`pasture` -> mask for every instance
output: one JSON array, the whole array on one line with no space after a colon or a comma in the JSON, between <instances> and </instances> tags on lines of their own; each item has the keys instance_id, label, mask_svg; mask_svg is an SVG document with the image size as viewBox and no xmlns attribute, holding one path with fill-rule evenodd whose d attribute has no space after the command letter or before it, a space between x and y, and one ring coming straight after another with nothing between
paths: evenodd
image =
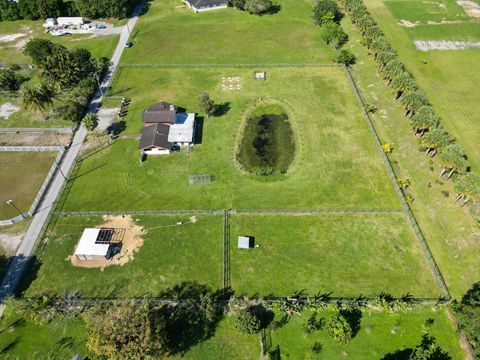
<instances>
[{"instance_id":1,"label":"pasture","mask_svg":"<svg viewBox=\"0 0 480 360\"><path fill-rule=\"evenodd\" d=\"M311 2L307 0L283 0L278 2L279 8L278 13L261 16L252 15L231 8L223 10L202 13L200 17L187 9L180 0L153 1L146 16L141 17L132 35L134 45L122 58L122 64L156 64L160 63L177 64L196 64L281 63L330 63L335 53L332 49L323 43L318 30L311 19Z\"/></svg>"},{"instance_id":2,"label":"pasture","mask_svg":"<svg viewBox=\"0 0 480 360\"><path fill-rule=\"evenodd\" d=\"M18 211L11 205L6 204L6 200L13 199L16 206L23 212L27 212L29 209L48 173L54 162L57 152L0 152L0 219L8 219L19 215Z\"/></svg>"},{"instance_id":3,"label":"pasture","mask_svg":"<svg viewBox=\"0 0 480 360\"><path fill-rule=\"evenodd\" d=\"M169 101L197 114L197 143L190 152L180 152L165 156L151 156L143 163L139 163L138 140L120 139L110 147L84 160L72 181L72 186L65 203L64 211L160 209L190 209L323 208L399 208L399 201L388 178L383 164L341 67L323 67L314 69L292 68L272 68L268 70L269 81L253 81L253 69L122 69L113 91L132 98L127 117L125 134L132 135L139 134L142 110L162 100ZM281 103L288 113L295 138L295 157L287 175L275 180L245 174L240 171L234 157L241 135L245 118L251 109L271 101ZM221 107L221 115L208 118L203 115L196 100L201 91L206 91ZM241 90L222 91L221 77L235 75L241 78ZM188 177L197 174L209 174L215 178L211 184L192 186L188 184ZM292 92L289 87L294 85L297 91Z\"/></svg>"},{"instance_id":4,"label":"pasture","mask_svg":"<svg viewBox=\"0 0 480 360\"><path fill-rule=\"evenodd\" d=\"M231 220L231 284L237 295L287 296L296 291L305 290L307 294L328 293L333 292L332 296L347 297L355 297L361 294L368 297L373 297L384 291L398 297L408 293L418 297L434 298L440 295L439 291L430 269L403 213L393 214L360 214L284 215L232 215ZM255 244L260 247L247 250L237 248L237 237L242 235L255 237Z\"/></svg>"}]
</instances>

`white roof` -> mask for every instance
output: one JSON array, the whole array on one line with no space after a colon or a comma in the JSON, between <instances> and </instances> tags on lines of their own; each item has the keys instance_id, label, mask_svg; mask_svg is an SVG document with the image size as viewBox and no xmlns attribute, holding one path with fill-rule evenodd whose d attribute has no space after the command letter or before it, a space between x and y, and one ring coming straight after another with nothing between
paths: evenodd
<instances>
[{"instance_id":1,"label":"white roof","mask_svg":"<svg viewBox=\"0 0 480 360\"><path fill-rule=\"evenodd\" d=\"M249 249L250 247L250 237L244 236L239 236L238 239L238 248L244 248Z\"/></svg>"},{"instance_id":2,"label":"white roof","mask_svg":"<svg viewBox=\"0 0 480 360\"><path fill-rule=\"evenodd\" d=\"M57 18L57 22L59 25L68 24L83 24L84 22L84 21L83 17L59 17Z\"/></svg>"},{"instance_id":3,"label":"white roof","mask_svg":"<svg viewBox=\"0 0 480 360\"><path fill-rule=\"evenodd\" d=\"M171 125L169 131L168 138L168 142L172 143L176 143L193 142L194 128L195 117L195 113L189 113L187 114L183 113L176 115L176 120L175 124Z\"/></svg>"},{"instance_id":4,"label":"white roof","mask_svg":"<svg viewBox=\"0 0 480 360\"><path fill-rule=\"evenodd\" d=\"M90 228L86 228L84 231L75 251L75 255L98 256L106 256L109 248L111 244L96 244L95 241L97 240L99 233L101 229Z\"/></svg>"}]
</instances>

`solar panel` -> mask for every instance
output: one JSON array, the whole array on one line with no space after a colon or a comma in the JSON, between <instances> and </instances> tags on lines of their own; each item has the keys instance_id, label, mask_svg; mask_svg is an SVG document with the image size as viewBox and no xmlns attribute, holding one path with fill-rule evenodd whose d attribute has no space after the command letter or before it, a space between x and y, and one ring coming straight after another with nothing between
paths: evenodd
<instances>
[{"instance_id":1,"label":"solar panel","mask_svg":"<svg viewBox=\"0 0 480 360\"><path fill-rule=\"evenodd\" d=\"M95 244L110 244L113 236L114 230L115 229L100 229L99 233L95 242Z\"/></svg>"}]
</instances>

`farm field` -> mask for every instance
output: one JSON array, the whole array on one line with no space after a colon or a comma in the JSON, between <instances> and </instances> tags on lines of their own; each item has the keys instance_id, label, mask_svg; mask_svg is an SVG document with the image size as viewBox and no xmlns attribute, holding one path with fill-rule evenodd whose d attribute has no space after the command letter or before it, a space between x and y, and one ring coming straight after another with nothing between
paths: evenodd
<instances>
[{"instance_id":1,"label":"farm field","mask_svg":"<svg viewBox=\"0 0 480 360\"><path fill-rule=\"evenodd\" d=\"M288 296L296 291L305 290L307 294L328 293L333 292L332 296L345 297L356 297L361 294L367 297L373 297L384 291L398 297L408 293L420 298L434 298L439 296L440 292L427 262L403 214L398 214L340 214L297 216L235 215L231 216L231 282L237 296L271 295L276 296ZM237 249L237 236L253 236L259 248L248 250Z\"/></svg>"},{"instance_id":2,"label":"farm field","mask_svg":"<svg viewBox=\"0 0 480 360\"><path fill-rule=\"evenodd\" d=\"M412 185L406 190L414 199L412 207L416 217L443 275L453 297L459 298L470 288L472 284L480 280L479 274L466 270L471 268L472 264L479 265L480 251L480 245L478 241L480 234L472 216L467 208L456 205L454 201L455 193L452 184L439 179L440 168L435 158L431 159L425 156L423 151L419 151L419 146L418 138L414 136L408 123L405 119L401 105L393 99L391 91L377 74L376 65L366 49L361 45L358 33L352 29L351 22L345 19L343 25L351 39L349 47L358 56L358 61L354 68L354 76L366 102L375 105L379 110L371 117L382 141L392 143L395 149L390 157L398 178L409 178ZM452 52L441 52L447 56Z\"/></svg>"},{"instance_id":3,"label":"farm field","mask_svg":"<svg viewBox=\"0 0 480 360\"><path fill-rule=\"evenodd\" d=\"M153 64L157 63L182 64L286 63L330 63L335 54L333 50L322 42L320 35L311 19L311 2L307 0L279 0L280 12L259 17L232 9L221 10L203 13L199 16L195 16L178 0L167 0L151 2L147 16L141 17L132 35L134 45L122 58L122 64ZM161 38L161 47L157 46Z\"/></svg>"},{"instance_id":4,"label":"farm field","mask_svg":"<svg viewBox=\"0 0 480 360\"><path fill-rule=\"evenodd\" d=\"M253 81L251 69L123 69L114 87L114 93L120 93L133 99L126 119L126 134L139 134L142 110L162 100L167 100L192 112L198 112L197 95L205 90L226 109L221 116L208 118L198 115L196 144L190 153L180 152L166 156L150 157L143 163L139 164L138 140L119 140L109 148L94 155L82 163L66 200L64 211L160 209L341 208L399 208L399 201L383 165L342 68L338 67L309 69L289 68L268 69L268 81ZM287 175L273 180L244 174L238 169L234 157L241 136L243 123L249 110L271 101L279 102L286 110L295 136L295 157ZM222 91L221 84L223 77L240 76L241 91ZM188 181L189 175L209 174L215 178L211 184L189 186ZM291 92L286 83L294 84L299 91Z\"/></svg>"},{"instance_id":5,"label":"farm field","mask_svg":"<svg viewBox=\"0 0 480 360\"><path fill-rule=\"evenodd\" d=\"M0 219L8 219L19 215L17 210L12 206L5 203L9 199L13 199L15 204L22 212L26 212L30 207L52 165L57 154L56 152L0 152Z\"/></svg>"},{"instance_id":6,"label":"farm field","mask_svg":"<svg viewBox=\"0 0 480 360\"><path fill-rule=\"evenodd\" d=\"M366 0L366 4L388 39L399 54L401 59L416 78L418 85L426 92L429 99L441 119L444 126L455 138L458 143L463 146L474 170L480 170L480 153L478 149L478 134L480 130L480 123L478 115L480 111L480 105L477 99L477 85L480 81L480 73L474 69L480 68L480 49L449 51L435 51L423 52L416 49L413 40L431 40L480 41L480 20L471 17L465 18L466 14L461 15L462 23L456 24L428 25L426 21L437 21L437 17L426 11L405 13L401 11L403 2L391 1L378 1ZM402 27L397 23L402 19L414 22L420 17L421 23L418 27ZM447 7L448 13L459 13L458 5L453 2L447 1ZM418 1L408 3L423 4L417 6L438 6L434 4L429 5ZM451 14L447 14L447 21L457 18Z\"/></svg>"},{"instance_id":7,"label":"farm field","mask_svg":"<svg viewBox=\"0 0 480 360\"><path fill-rule=\"evenodd\" d=\"M285 358L298 360L307 358L320 359L337 359L341 353L345 358L354 359L405 359L399 355L387 358L385 356L399 350L413 349L420 343L423 334L427 333L436 338L438 344L451 356L452 360L464 360L465 356L459 345L457 336L445 313L445 309L441 308L437 309L425 306L410 311L393 314L385 312L363 311L360 323L360 329L354 338L348 344L342 345L334 341L323 331L317 331L308 335L302 330L312 312L304 311L301 316L295 316L283 327L272 332L272 349L278 348L282 359ZM323 346L320 354L313 354L310 349L315 342L319 342ZM318 311L319 317L325 317L332 316L329 310ZM428 320L434 323L430 326L426 325Z\"/></svg>"},{"instance_id":8,"label":"farm field","mask_svg":"<svg viewBox=\"0 0 480 360\"><path fill-rule=\"evenodd\" d=\"M86 297L123 297L160 296L163 290L183 282L193 281L208 285L214 289L222 288L223 254L223 220L221 216L210 215L208 216L198 216L193 220L188 216L170 216L138 217L138 224L146 229L147 233L142 236L144 243L133 256L133 260L121 266L108 266L102 271L97 268L82 268L73 266L67 258L72 255L85 227L102 224L102 218L66 217L60 218L56 225L54 232L46 246L37 252L39 263L38 272L32 276L34 280L26 292L26 296L38 295L47 289L61 294L67 291L82 290ZM187 224L180 226L175 224L181 220Z\"/></svg>"}]
</instances>

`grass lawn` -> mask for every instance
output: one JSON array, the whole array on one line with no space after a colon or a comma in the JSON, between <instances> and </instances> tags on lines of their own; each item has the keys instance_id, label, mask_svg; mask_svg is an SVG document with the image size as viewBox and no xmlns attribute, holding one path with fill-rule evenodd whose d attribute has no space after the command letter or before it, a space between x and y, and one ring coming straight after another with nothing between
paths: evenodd
<instances>
[{"instance_id":1,"label":"grass lawn","mask_svg":"<svg viewBox=\"0 0 480 360\"><path fill-rule=\"evenodd\" d=\"M480 21L472 19L468 24L432 25L426 27L412 28L401 27L397 23L398 19L389 10L392 3L372 0L366 0L365 3L392 45L398 51L400 58L414 75L420 88L426 92L445 128L451 133L458 143L464 147L470 163L473 169L480 172L480 153L478 149L478 134L480 130L480 123L477 118L480 111L480 104L478 100L478 83L480 83L480 72L475 69L480 69L480 49L474 49L458 51L437 51L423 52L416 50L412 40L416 39L429 40L480 40ZM426 20L430 15L424 14ZM427 64L421 63L426 60Z\"/></svg>"},{"instance_id":2,"label":"grass lawn","mask_svg":"<svg viewBox=\"0 0 480 360\"><path fill-rule=\"evenodd\" d=\"M150 156L143 165L139 163L138 140L119 140L110 148L95 155L83 162L63 210L70 211L105 209L203 209L236 208L340 208L398 208L399 203L348 83L342 68L320 68L312 69L268 69L268 81L254 81L251 69L123 69L115 86L116 92L132 98L126 121L126 134L139 134L142 110L161 100L170 101L192 112L199 113L197 126L202 134L190 153L181 152L167 156ZM246 114L258 105L272 100L278 102L286 109L295 135L296 153L288 174L280 179L271 180L243 174L236 166L234 155ZM220 117L204 118L197 104L197 95L205 90L228 111ZM222 76L240 76L242 90L222 93L221 84ZM188 186L188 176L208 173L216 178L208 185Z\"/></svg>"},{"instance_id":3,"label":"grass lawn","mask_svg":"<svg viewBox=\"0 0 480 360\"><path fill-rule=\"evenodd\" d=\"M452 326L448 320L444 309L433 309L429 307L423 307L408 312L393 314L382 312L365 311L362 316L359 333L348 344L342 345L334 341L323 331L317 331L309 335L303 333L303 326L307 321L311 313L306 311L300 316L293 317L288 324L272 333L272 348L279 346L281 357L287 359L380 359L387 354L395 352L396 350L411 349L420 344L422 335L426 333L436 338L438 344L455 360L465 360L465 355L459 345L458 339ZM312 354L310 348L316 342L322 343L322 351L318 354ZM319 312L320 317L327 317L332 315L329 310ZM425 325L428 319L433 319L433 324L429 329ZM403 357L395 357L395 359L403 359Z\"/></svg>"},{"instance_id":4,"label":"grass lawn","mask_svg":"<svg viewBox=\"0 0 480 360\"><path fill-rule=\"evenodd\" d=\"M318 29L311 18L311 0L280 0L276 2L280 7L280 12L271 15L257 16L233 9L220 10L196 14L186 8L180 0L152 1L148 13L140 19L132 35L134 46L123 54L122 60L123 64L140 63L173 63L177 64L194 63L213 63L218 64L231 63L330 63L335 55L334 51L322 42Z\"/></svg>"},{"instance_id":5,"label":"grass lawn","mask_svg":"<svg viewBox=\"0 0 480 360\"><path fill-rule=\"evenodd\" d=\"M196 281L210 286L214 289L222 288L223 254L223 221L221 216L197 216L197 222L176 226L177 221L189 222L189 216L170 216L140 217L138 223L148 231L144 238L144 243L132 261L122 266L111 266L101 270L74 267L66 258L72 254L84 228L102 223L101 218L62 218L58 221L53 235L46 246L42 255L42 248L37 254L41 263L38 272L31 277L35 279L26 292L26 297L38 294L48 289L58 293L73 290L82 290L87 297L114 297L150 295L157 296L165 289L185 281Z\"/></svg>"},{"instance_id":6,"label":"grass lawn","mask_svg":"<svg viewBox=\"0 0 480 360\"><path fill-rule=\"evenodd\" d=\"M231 284L237 295L262 295L287 296L295 291L304 290L311 295L318 293L331 292L337 297L375 296L382 292L386 292L398 297L409 292L416 297L436 297L440 295L439 290L422 252L403 214L343 215L329 215L301 216L269 216L247 215L232 216L231 245ZM255 236L255 242L261 247L250 250L237 250L237 239L239 235Z\"/></svg>"},{"instance_id":7,"label":"grass lawn","mask_svg":"<svg viewBox=\"0 0 480 360\"><path fill-rule=\"evenodd\" d=\"M446 21L470 21L473 19L467 15L461 6L456 3L455 0L439 0L430 2L418 0L385 0L384 3L397 20L407 20L413 23L417 22L424 23L435 21L439 22L443 20Z\"/></svg>"},{"instance_id":8,"label":"grass lawn","mask_svg":"<svg viewBox=\"0 0 480 360\"><path fill-rule=\"evenodd\" d=\"M467 208L461 208L454 203L455 195L450 182L440 181L439 177L440 169L437 160L426 157L423 151L419 151L419 144L403 114L403 110L400 104L394 100L391 91L381 79L377 72L375 63L360 42L358 33L352 29L351 23L345 20L344 27L351 39L348 47L358 56L358 61L354 68L355 77L366 102L375 105L379 111L373 115L373 120L382 142L393 143L395 149L391 156L392 161L399 178L408 177L411 182L408 192L414 197L413 209L422 230L451 291L452 295L458 298L468 290L473 283L480 281L480 273L469 270L480 265L480 245L479 241L480 231L474 222ZM475 133L472 128L457 139L461 143L469 139L475 142ZM449 60L467 53L454 52L438 52L438 57L442 56ZM450 86L449 95L458 94L458 104L450 104L454 106L465 105L465 99L460 99L460 91ZM475 82L472 77L467 83L466 79L458 82L459 86L474 86ZM471 119L459 116L462 126ZM469 156L472 164L474 155L478 154L478 149ZM469 103L472 109L477 105L476 100ZM442 96L441 92L437 91L434 96ZM464 98L469 97L469 93L463 93ZM451 71L461 71L451 67ZM434 83L440 80L432 78ZM458 116L454 111L452 115Z\"/></svg>"},{"instance_id":9,"label":"grass lawn","mask_svg":"<svg viewBox=\"0 0 480 360\"><path fill-rule=\"evenodd\" d=\"M6 219L14 217L18 215L17 210L11 205L6 204L7 199L13 199L17 207L23 212L27 212L31 205L52 165L57 154L56 152L0 152L0 219Z\"/></svg>"}]
</instances>

